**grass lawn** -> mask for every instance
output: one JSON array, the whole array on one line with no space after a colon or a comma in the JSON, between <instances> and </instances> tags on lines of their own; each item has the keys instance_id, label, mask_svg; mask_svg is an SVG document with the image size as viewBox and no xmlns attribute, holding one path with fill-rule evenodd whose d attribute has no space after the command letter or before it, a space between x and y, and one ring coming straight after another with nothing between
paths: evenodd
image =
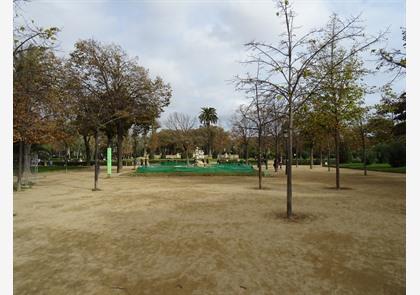
<instances>
[{"instance_id":1,"label":"grass lawn","mask_svg":"<svg viewBox=\"0 0 420 295\"><path fill-rule=\"evenodd\" d=\"M395 173L406 173L406 167L392 167L391 165L384 163L386 164L382 164L376 163L378 164L372 164L367 166L367 170L370 171L390 172ZM363 164L364 163L349 163L347 164L341 164L340 167L342 168L357 169L362 170L364 169Z\"/></svg>"},{"instance_id":2,"label":"grass lawn","mask_svg":"<svg viewBox=\"0 0 420 295\"><path fill-rule=\"evenodd\" d=\"M40 173L44 172L59 171L65 171L66 169L66 167L64 166L38 166L38 172ZM88 166L68 166L67 169L70 170L77 170L84 169L88 168Z\"/></svg>"}]
</instances>

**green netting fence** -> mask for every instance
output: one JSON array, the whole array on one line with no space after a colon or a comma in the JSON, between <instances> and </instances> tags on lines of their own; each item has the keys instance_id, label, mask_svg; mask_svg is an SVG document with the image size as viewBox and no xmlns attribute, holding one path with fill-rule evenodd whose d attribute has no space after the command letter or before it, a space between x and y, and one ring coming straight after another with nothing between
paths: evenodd
<instances>
[{"instance_id":1,"label":"green netting fence","mask_svg":"<svg viewBox=\"0 0 420 295\"><path fill-rule=\"evenodd\" d=\"M195 175L193 174L202 175L255 175L256 171L251 165L237 164L223 164L211 165L203 167L196 166L190 165L180 165L179 163L175 165L169 165L167 163L160 165L152 165L147 167L143 166L138 168L136 171L141 174L176 174L183 175L181 174Z\"/></svg>"}]
</instances>

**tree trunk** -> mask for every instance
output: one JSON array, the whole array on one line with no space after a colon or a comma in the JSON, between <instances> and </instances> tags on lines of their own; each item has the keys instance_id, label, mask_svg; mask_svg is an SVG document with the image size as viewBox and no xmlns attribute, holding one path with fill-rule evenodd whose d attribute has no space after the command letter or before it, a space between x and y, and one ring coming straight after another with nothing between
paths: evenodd
<instances>
[{"instance_id":1,"label":"tree trunk","mask_svg":"<svg viewBox=\"0 0 420 295\"><path fill-rule=\"evenodd\" d=\"M322 168L323 166L323 153L321 148L320 153L320 164Z\"/></svg>"},{"instance_id":2,"label":"tree trunk","mask_svg":"<svg viewBox=\"0 0 420 295\"><path fill-rule=\"evenodd\" d=\"M366 150L366 144L364 135L362 133L362 138L363 154L363 161L364 171L364 175L367 176L367 167Z\"/></svg>"},{"instance_id":3,"label":"tree trunk","mask_svg":"<svg viewBox=\"0 0 420 295\"><path fill-rule=\"evenodd\" d=\"M258 169L259 185L259 189L262 189L262 160L261 162L262 154L262 150L261 152L262 147L261 140L262 132L261 128L259 128L258 133Z\"/></svg>"},{"instance_id":4,"label":"tree trunk","mask_svg":"<svg viewBox=\"0 0 420 295\"><path fill-rule=\"evenodd\" d=\"M264 158L265 170L268 170L268 153L266 149L264 153Z\"/></svg>"},{"instance_id":5,"label":"tree trunk","mask_svg":"<svg viewBox=\"0 0 420 295\"><path fill-rule=\"evenodd\" d=\"M328 172L330 172L330 163L331 153L330 148L330 144L328 141L328 151L327 160Z\"/></svg>"},{"instance_id":6,"label":"tree trunk","mask_svg":"<svg viewBox=\"0 0 420 295\"><path fill-rule=\"evenodd\" d=\"M339 155L340 137L338 128L337 128L335 133L335 143L336 161L335 165L336 169L336 189L340 189L340 170L339 163L340 165Z\"/></svg>"},{"instance_id":7,"label":"tree trunk","mask_svg":"<svg viewBox=\"0 0 420 295\"><path fill-rule=\"evenodd\" d=\"M31 163L30 154L31 148L31 144L25 143L23 147L23 164L22 183L23 185L27 185L31 184L29 182L31 175L30 167Z\"/></svg>"},{"instance_id":8,"label":"tree trunk","mask_svg":"<svg viewBox=\"0 0 420 295\"><path fill-rule=\"evenodd\" d=\"M21 191L22 184L23 166L23 151L24 143L21 139L19 142L19 149L18 160L18 164L17 183L17 191Z\"/></svg>"},{"instance_id":9,"label":"tree trunk","mask_svg":"<svg viewBox=\"0 0 420 295\"><path fill-rule=\"evenodd\" d=\"M245 146L245 157L246 163L248 166L249 162L249 152L248 143L246 143Z\"/></svg>"},{"instance_id":10,"label":"tree trunk","mask_svg":"<svg viewBox=\"0 0 420 295\"><path fill-rule=\"evenodd\" d=\"M132 150L133 157L137 157L137 149L138 143L137 136L133 136L133 152Z\"/></svg>"},{"instance_id":11,"label":"tree trunk","mask_svg":"<svg viewBox=\"0 0 420 295\"><path fill-rule=\"evenodd\" d=\"M66 152L65 153L65 171L67 174L68 170L68 147L67 143L64 143Z\"/></svg>"},{"instance_id":12,"label":"tree trunk","mask_svg":"<svg viewBox=\"0 0 420 295\"><path fill-rule=\"evenodd\" d=\"M275 163L274 168L275 172L278 172L279 162L279 155L278 136L276 136L275 139Z\"/></svg>"},{"instance_id":13,"label":"tree trunk","mask_svg":"<svg viewBox=\"0 0 420 295\"><path fill-rule=\"evenodd\" d=\"M287 170L287 218L291 218L292 214L292 167L293 153L292 149L293 145L292 146L293 140L292 136L293 124L293 117L292 104L290 100L289 105L289 117L288 136L288 140L287 145L288 143L287 152L288 153Z\"/></svg>"},{"instance_id":14,"label":"tree trunk","mask_svg":"<svg viewBox=\"0 0 420 295\"><path fill-rule=\"evenodd\" d=\"M122 169L122 153L123 135L123 127L121 122L118 122L117 139L117 173L120 173Z\"/></svg>"},{"instance_id":15,"label":"tree trunk","mask_svg":"<svg viewBox=\"0 0 420 295\"><path fill-rule=\"evenodd\" d=\"M280 152L280 160L279 165L280 171L282 169L283 157L282 152Z\"/></svg>"},{"instance_id":16,"label":"tree trunk","mask_svg":"<svg viewBox=\"0 0 420 295\"><path fill-rule=\"evenodd\" d=\"M91 152L89 143L90 141L90 137L84 135L83 137L85 148L86 157L85 159L88 165L90 165L91 161Z\"/></svg>"},{"instance_id":17,"label":"tree trunk","mask_svg":"<svg viewBox=\"0 0 420 295\"><path fill-rule=\"evenodd\" d=\"M148 163L146 159L147 157L147 140L146 142L147 131L146 131L144 132L143 133L143 155L145 166L148 166Z\"/></svg>"},{"instance_id":18,"label":"tree trunk","mask_svg":"<svg viewBox=\"0 0 420 295\"><path fill-rule=\"evenodd\" d=\"M313 169L313 145L312 143L310 150L310 169Z\"/></svg>"},{"instance_id":19,"label":"tree trunk","mask_svg":"<svg viewBox=\"0 0 420 295\"><path fill-rule=\"evenodd\" d=\"M189 166L190 165L189 160L189 148L188 147L185 149L186 153L187 166Z\"/></svg>"},{"instance_id":20,"label":"tree trunk","mask_svg":"<svg viewBox=\"0 0 420 295\"><path fill-rule=\"evenodd\" d=\"M208 151L208 156L211 160L212 159L212 155L211 140L211 133L210 124L207 125L208 141L208 148L207 153Z\"/></svg>"},{"instance_id":21,"label":"tree trunk","mask_svg":"<svg viewBox=\"0 0 420 295\"><path fill-rule=\"evenodd\" d=\"M94 181L94 191L99 190L98 185L98 181L100 169L98 156L99 152L98 146L99 136L99 130L96 130L95 135L95 153L94 151L95 162Z\"/></svg>"}]
</instances>

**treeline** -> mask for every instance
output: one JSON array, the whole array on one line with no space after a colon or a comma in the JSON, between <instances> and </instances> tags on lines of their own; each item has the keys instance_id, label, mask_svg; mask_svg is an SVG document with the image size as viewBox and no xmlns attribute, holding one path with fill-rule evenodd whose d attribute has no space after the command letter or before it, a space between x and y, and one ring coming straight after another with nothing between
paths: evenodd
<instances>
[{"instance_id":1,"label":"treeline","mask_svg":"<svg viewBox=\"0 0 420 295\"><path fill-rule=\"evenodd\" d=\"M335 153L336 188L340 189L340 161L346 154L345 149L362 146L362 162L380 160L380 144L385 145L389 155L388 161L394 165L405 165L405 92L399 95L393 94L389 83L382 88L383 94L381 105L373 109L364 105L364 97L375 90L364 83L364 78L368 75L385 68L385 71L396 71L398 75L404 75L406 63L405 54L405 28L403 32L403 49L389 51L375 48L385 37L387 32L381 32L376 35L369 35L359 17L340 18L337 14L333 14L324 27L302 32L296 21L296 15L291 2L278 0L277 5L277 15L281 20L283 30L277 40L255 41L246 44L249 54L244 62L252 71L234 78L237 91L244 92L249 101L238 109L235 121L235 128L242 137L245 150L247 149L247 140L253 135L257 137L258 147L258 160L261 164L264 140L269 133L275 140L276 159L279 158L281 141L285 144L287 183L287 218L292 216L292 163L295 156L305 146L309 151L312 164L315 150L330 157L331 153ZM379 60L374 70L367 68L364 61L370 53ZM261 165L259 165L259 186L261 189Z\"/></svg>"},{"instance_id":2,"label":"treeline","mask_svg":"<svg viewBox=\"0 0 420 295\"><path fill-rule=\"evenodd\" d=\"M85 147L86 160L90 159L93 153L95 161L95 188L96 190L99 170L99 147L101 139L106 138L109 145L116 138L118 172L122 166L123 142L130 129L151 127L169 103L172 88L159 77L151 77L147 69L142 66L137 59L129 56L120 46L113 44L104 44L95 40L81 40L76 43L72 52L65 56L57 56L54 44L58 31L57 27L45 29L29 24L24 26L16 26L14 33L13 70L14 141L17 151L17 190L21 188L23 171L28 169L31 147L36 144L61 144L67 150L69 146L82 139ZM92 152L91 145L92 140L95 146ZM67 152L64 158L67 162Z\"/></svg>"}]
</instances>

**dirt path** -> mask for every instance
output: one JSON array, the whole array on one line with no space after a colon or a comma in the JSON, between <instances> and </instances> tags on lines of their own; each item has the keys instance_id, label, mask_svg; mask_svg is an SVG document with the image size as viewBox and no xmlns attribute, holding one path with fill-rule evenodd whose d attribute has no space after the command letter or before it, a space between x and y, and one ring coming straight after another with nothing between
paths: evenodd
<instances>
[{"instance_id":1,"label":"dirt path","mask_svg":"<svg viewBox=\"0 0 420 295\"><path fill-rule=\"evenodd\" d=\"M322 168L294 167L294 209L300 219L290 222L281 217L285 211L285 176L265 177L263 181L264 190L257 190L257 177L143 177L121 176L100 179L101 192L92 192L93 172L46 173L32 189L14 194L14 210L17 214L14 218L14 294L349 294L405 294L405 174L370 172L370 176L364 177L361 171L342 169L342 183L347 189L339 191L334 190L334 173Z\"/></svg>"}]
</instances>

